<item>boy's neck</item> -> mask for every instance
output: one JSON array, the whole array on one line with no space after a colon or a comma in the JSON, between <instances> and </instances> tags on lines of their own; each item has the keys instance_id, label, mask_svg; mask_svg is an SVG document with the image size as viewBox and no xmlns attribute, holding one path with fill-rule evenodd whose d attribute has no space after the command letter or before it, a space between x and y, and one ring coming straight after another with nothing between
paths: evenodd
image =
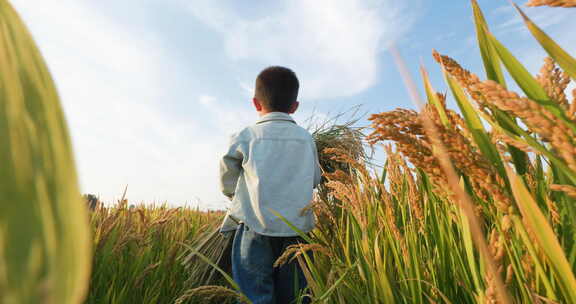
<instances>
[{"instance_id":1,"label":"boy's neck","mask_svg":"<svg viewBox=\"0 0 576 304\"><path fill-rule=\"evenodd\" d=\"M289 115L290 115L290 113L277 111L273 111L261 110L262 111L258 111L259 117L262 117L268 114L273 113L283 113Z\"/></svg>"}]
</instances>

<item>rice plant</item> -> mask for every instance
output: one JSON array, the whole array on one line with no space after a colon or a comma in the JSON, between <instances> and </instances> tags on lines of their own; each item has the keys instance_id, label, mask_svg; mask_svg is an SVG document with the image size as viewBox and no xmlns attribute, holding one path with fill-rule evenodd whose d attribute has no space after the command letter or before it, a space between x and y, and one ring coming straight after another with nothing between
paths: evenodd
<instances>
[{"instance_id":1,"label":"rice plant","mask_svg":"<svg viewBox=\"0 0 576 304\"><path fill-rule=\"evenodd\" d=\"M446 82L459 108L457 112L446 107L446 95L436 93L423 70L424 84L428 102L420 112L402 109L371 115L373 132L367 137L371 143L394 142L394 146L386 146L388 157L383 174L375 176L362 161L351 158L346 150L328 149L323 152L333 154L332 159L346 164L346 169L326 174L328 195L320 198L316 210L319 226L310 237L312 244L297 251L301 262L306 265L311 296L319 303L576 303L576 283L574 272L576 265L575 220L576 99L566 92L569 83L575 79L576 61L541 30L518 8L532 34L549 54L539 75L531 76L522 65L490 31L476 1L472 1L478 40L486 72L486 80L466 70L453 59L434 51L433 55L445 75ZM506 87L504 71L508 72L522 92L512 92ZM442 159L448 159L458 178L455 186ZM472 213L468 213L459 191L463 191L473 205ZM334 213L325 205L338 207L341 212ZM480 244L486 244L485 252Z\"/></svg>"},{"instance_id":2,"label":"rice plant","mask_svg":"<svg viewBox=\"0 0 576 304\"><path fill-rule=\"evenodd\" d=\"M170 208L163 206L140 205L128 207L126 199L122 199L115 207L98 206L91 214L94 250L93 269L87 303L172 303L186 295L189 290L203 285L207 282L196 276L198 268L190 267L191 263L185 259L188 251L186 246L196 246L201 240L200 236L209 231L213 231L223 217L223 212L204 212L187 208ZM211 303L197 297L187 297L183 303Z\"/></svg>"}]
</instances>

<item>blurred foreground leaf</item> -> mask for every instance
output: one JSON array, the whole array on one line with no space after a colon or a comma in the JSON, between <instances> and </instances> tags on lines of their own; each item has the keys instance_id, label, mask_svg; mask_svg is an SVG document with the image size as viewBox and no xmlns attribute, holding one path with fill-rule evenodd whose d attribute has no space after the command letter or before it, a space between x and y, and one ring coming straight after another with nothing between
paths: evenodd
<instances>
[{"instance_id":1,"label":"blurred foreground leaf","mask_svg":"<svg viewBox=\"0 0 576 304\"><path fill-rule=\"evenodd\" d=\"M17 14L6 0L0 0L0 146L0 251L0 303L79 303L84 299L88 284L91 257L87 211L79 192L76 172L66 124L53 81L34 42Z\"/></svg>"}]
</instances>

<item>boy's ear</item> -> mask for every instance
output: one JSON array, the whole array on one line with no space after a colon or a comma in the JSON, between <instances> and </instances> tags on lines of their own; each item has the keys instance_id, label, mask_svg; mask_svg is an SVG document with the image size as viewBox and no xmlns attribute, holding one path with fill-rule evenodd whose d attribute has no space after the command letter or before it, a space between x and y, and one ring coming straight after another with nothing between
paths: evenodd
<instances>
[{"instance_id":1,"label":"boy's ear","mask_svg":"<svg viewBox=\"0 0 576 304\"><path fill-rule=\"evenodd\" d=\"M258 100L259 99L253 98L253 104L255 108L258 112L262 111L262 106Z\"/></svg>"},{"instance_id":2,"label":"boy's ear","mask_svg":"<svg viewBox=\"0 0 576 304\"><path fill-rule=\"evenodd\" d=\"M299 106L299 102L298 101L294 101L291 106L289 110L289 114L291 114L295 113Z\"/></svg>"}]
</instances>

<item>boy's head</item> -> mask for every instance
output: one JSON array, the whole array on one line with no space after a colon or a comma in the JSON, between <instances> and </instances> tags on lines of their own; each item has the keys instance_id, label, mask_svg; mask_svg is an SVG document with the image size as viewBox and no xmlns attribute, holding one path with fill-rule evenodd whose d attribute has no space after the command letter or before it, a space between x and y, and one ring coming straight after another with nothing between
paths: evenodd
<instances>
[{"instance_id":1,"label":"boy's head","mask_svg":"<svg viewBox=\"0 0 576 304\"><path fill-rule=\"evenodd\" d=\"M263 70L256 78L255 93L253 101L257 111L263 114L270 112L277 112L294 113L298 107L297 99L299 87L299 82L295 73L291 70L287 68L278 66L272 66Z\"/></svg>"}]
</instances>

